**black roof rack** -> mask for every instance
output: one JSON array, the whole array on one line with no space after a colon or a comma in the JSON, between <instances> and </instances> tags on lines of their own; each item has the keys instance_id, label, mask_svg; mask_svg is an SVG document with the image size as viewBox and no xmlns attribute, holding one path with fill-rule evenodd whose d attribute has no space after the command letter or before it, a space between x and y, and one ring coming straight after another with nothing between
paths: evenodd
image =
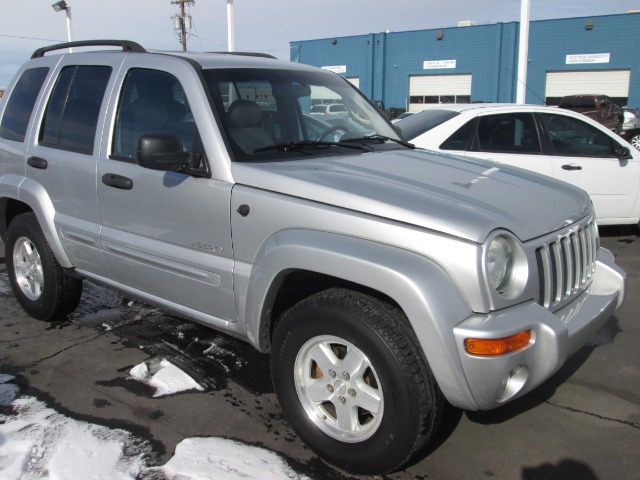
<instances>
[{"instance_id":1,"label":"black roof rack","mask_svg":"<svg viewBox=\"0 0 640 480\"><path fill-rule=\"evenodd\" d=\"M231 55L246 56L259 57L272 59L276 59L276 57L272 55L264 53L255 52L237 51L216 51L212 52L207 53L222 54Z\"/></svg>"},{"instance_id":2,"label":"black roof rack","mask_svg":"<svg viewBox=\"0 0 640 480\"><path fill-rule=\"evenodd\" d=\"M78 47L105 46L116 46L121 47L123 51L128 52L146 53L146 50L136 42L124 40L91 40L89 41L79 41L62 43L40 48L34 51L31 57L32 59L36 58L43 57L45 53L63 49Z\"/></svg>"}]
</instances>

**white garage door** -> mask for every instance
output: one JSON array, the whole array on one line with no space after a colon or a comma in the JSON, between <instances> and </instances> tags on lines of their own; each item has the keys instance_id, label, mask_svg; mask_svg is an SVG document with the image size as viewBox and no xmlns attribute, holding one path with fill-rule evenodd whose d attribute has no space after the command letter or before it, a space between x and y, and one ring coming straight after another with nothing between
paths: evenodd
<instances>
[{"instance_id":1,"label":"white garage door","mask_svg":"<svg viewBox=\"0 0 640 480\"><path fill-rule=\"evenodd\" d=\"M430 104L447 103L469 103L471 96L472 75L468 74L461 74L457 75L432 75L410 76L410 87L409 112L415 112L423 110Z\"/></svg>"},{"instance_id":2,"label":"white garage door","mask_svg":"<svg viewBox=\"0 0 640 480\"><path fill-rule=\"evenodd\" d=\"M588 94L602 94L607 95L613 99L618 103L626 105L629 91L630 75L630 70L598 70L596 71L547 72L546 79L545 103L549 105L557 105L562 97L567 95Z\"/></svg>"},{"instance_id":3,"label":"white garage door","mask_svg":"<svg viewBox=\"0 0 640 480\"><path fill-rule=\"evenodd\" d=\"M311 102L311 105L341 103L341 99L340 95L328 88L323 87L313 86L310 98Z\"/></svg>"}]
</instances>

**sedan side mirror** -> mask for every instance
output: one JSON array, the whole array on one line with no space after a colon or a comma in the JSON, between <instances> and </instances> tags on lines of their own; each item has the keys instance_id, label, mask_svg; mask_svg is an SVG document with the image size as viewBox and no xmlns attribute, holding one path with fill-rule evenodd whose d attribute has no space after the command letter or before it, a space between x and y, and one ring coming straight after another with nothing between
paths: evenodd
<instances>
[{"instance_id":1,"label":"sedan side mirror","mask_svg":"<svg viewBox=\"0 0 640 480\"><path fill-rule=\"evenodd\" d=\"M209 177L209 172L205 162L201 161L201 156L193 153L184 151L182 142L178 136L168 133L150 133L141 136L138 142L136 161L141 167L162 171L166 171L183 172L194 176L205 177ZM201 166L203 162L206 166Z\"/></svg>"},{"instance_id":2,"label":"sedan side mirror","mask_svg":"<svg viewBox=\"0 0 640 480\"><path fill-rule=\"evenodd\" d=\"M630 159L631 157L631 152L629 148L627 147L621 146L617 146L615 149L615 154L617 158L622 159Z\"/></svg>"}]
</instances>

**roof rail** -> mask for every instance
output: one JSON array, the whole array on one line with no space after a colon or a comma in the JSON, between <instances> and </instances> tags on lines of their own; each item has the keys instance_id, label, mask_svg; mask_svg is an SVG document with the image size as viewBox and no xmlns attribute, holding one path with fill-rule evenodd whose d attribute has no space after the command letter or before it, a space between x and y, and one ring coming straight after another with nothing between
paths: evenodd
<instances>
[{"instance_id":1,"label":"roof rail","mask_svg":"<svg viewBox=\"0 0 640 480\"><path fill-rule=\"evenodd\" d=\"M260 57L265 58L276 59L276 57L272 55L264 53L255 52L237 51L216 51L212 52L207 52L209 53L220 54L232 55L245 56Z\"/></svg>"},{"instance_id":2,"label":"roof rail","mask_svg":"<svg viewBox=\"0 0 640 480\"><path fill-rule=\"evenodd\" d=\"M63 49L78 47L105 46L117 46L121 47L123 51L128 52L146 53L146 50L139 44L133 41L121 40L92 40L88 41L78 41L62 43L40 48L34 51L31 57L32 59L36 58L43 57L45 53Z\"/></svg>"}]
</instances>

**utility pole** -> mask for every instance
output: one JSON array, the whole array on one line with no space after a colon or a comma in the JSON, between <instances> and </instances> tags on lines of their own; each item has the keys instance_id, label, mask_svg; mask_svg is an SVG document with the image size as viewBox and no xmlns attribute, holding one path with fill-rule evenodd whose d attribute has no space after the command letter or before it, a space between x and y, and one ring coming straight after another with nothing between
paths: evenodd
<instances>
[{"instance_id":1,"label":"utility pole","mask_svg":"<svg viewBox=\"0 0 640 480\"><path fill-rule=\"evenodd\" d=\"M180 14L172 17L174 29L181 43L183 52L187 50L187 34L191 27L191 17L185 13L185 4L189 4L191 6L195 4L195 0L172 0L170 4L176 4L180 6Z\"/></svg>"}]
</instances>

